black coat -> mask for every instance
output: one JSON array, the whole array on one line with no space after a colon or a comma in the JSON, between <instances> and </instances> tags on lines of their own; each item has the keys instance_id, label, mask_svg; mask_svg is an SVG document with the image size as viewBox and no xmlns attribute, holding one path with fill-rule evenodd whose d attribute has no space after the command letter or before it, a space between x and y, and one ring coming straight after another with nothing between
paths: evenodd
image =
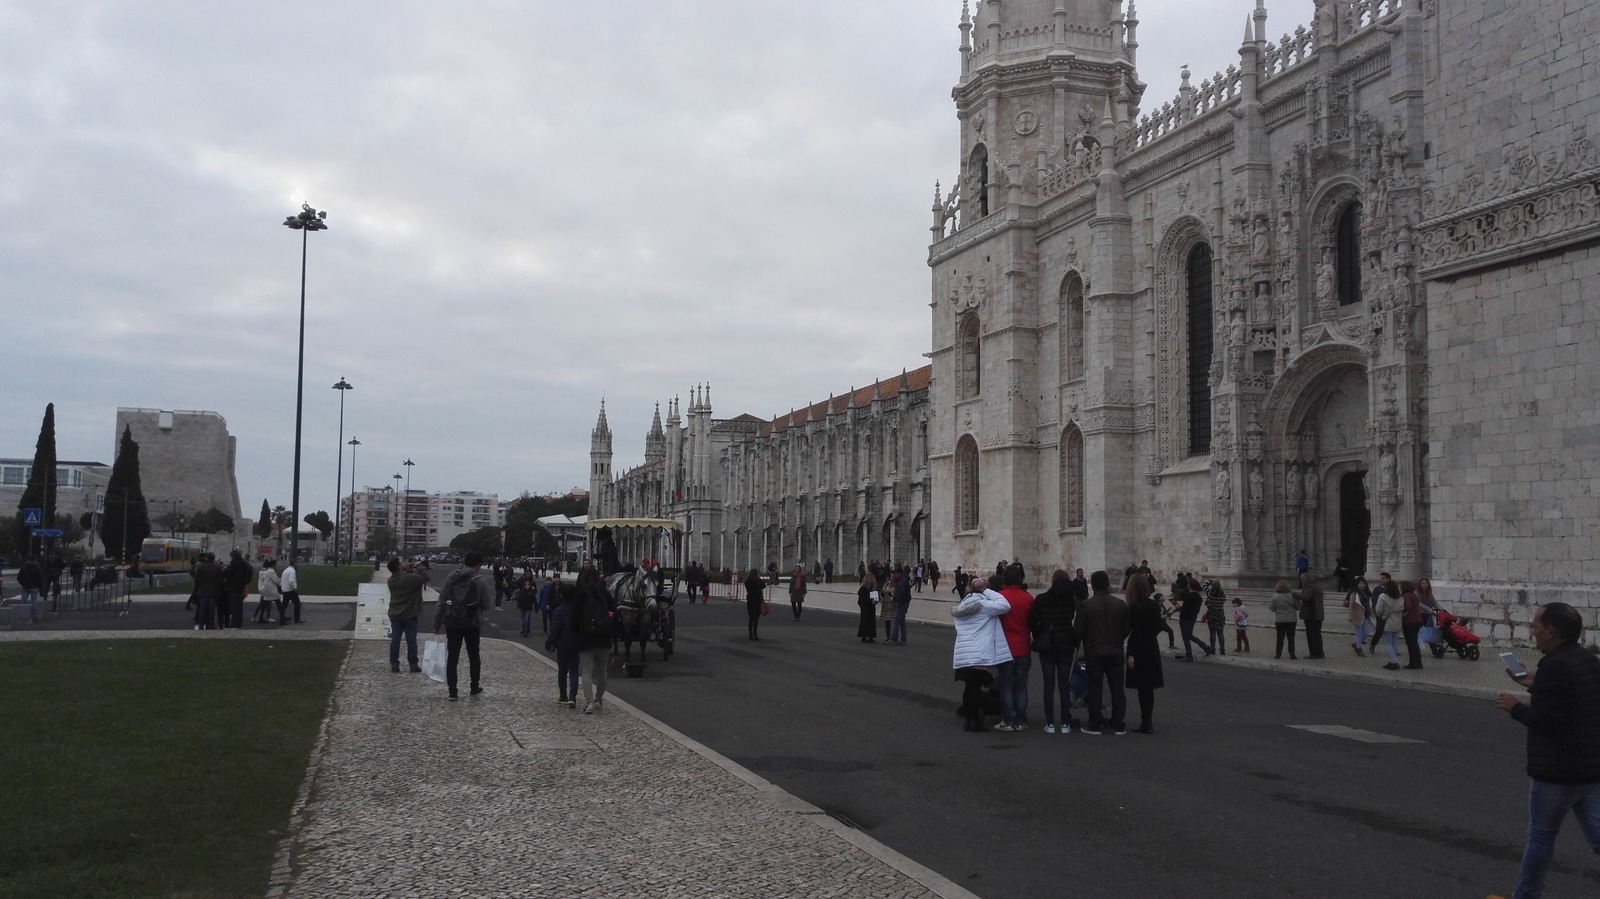
<instances>
[{"instance_id":1,"label":"black coat","mask_svg":"<svg viewBox=\"0 0 1600 899\"><path fill-rule=\"evenodd\" d=\"M747 605L754 609L759 607L764 597L765 583L759 573L752 572L744 581Z\"/></svg>"},{"instance_id":2,"label":"black coat","mask_svg":"<svg viewBox=\"0 0 1600 899\"><path fill-rule=\"evenodd\" d=\"M1133 602L1129 611L1130 634L1127 646L1127 653L1135 663L1127 672L1126 683L1129 688L1140 689L1156 689L1164 686L1161 652L1157 637L1164 628L1160 607L1152 597L1144 597Z\"/></svg>"},{"instance_id":3,"label":"black coat","mask_svg":"<svg viewBox=\"0 0 1600 899\"><path fill-rule=\"evenodd\" d=\"M1055 656L1071 656L1076 648L1075 618L1077 607L1070 581L1063 581L1038 595L1030 609L1028 624L1030 634L1036 642L1048 634L1049 649L1043 653Z\"/></svg>"},{"instance_id":4,"label":"black coat","mask_svg":"<svg viewBox=\"0 0 1600 899\"><path fill-rule=\"evenodd\" d=\"M1568 641L1544 656L1539 663L1531 686L1529 703L1513 706L1511 717L1527 726L1527 773L1530 778L1548 783L1567 784L1587 784L1600 782L1600 659L1577 643Z\"/></svg>"}]
</instances>

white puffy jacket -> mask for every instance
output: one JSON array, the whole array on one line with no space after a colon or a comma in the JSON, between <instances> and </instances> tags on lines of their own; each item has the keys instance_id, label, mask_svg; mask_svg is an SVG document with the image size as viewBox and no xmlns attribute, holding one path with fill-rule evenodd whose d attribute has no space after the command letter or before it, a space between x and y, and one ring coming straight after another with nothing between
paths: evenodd
<instances>
[{"instance_id":1,"label":"white puffy jacket","mask_svg":"<svg viewBox=\"0 0 1600 899\"><path fill-rule=\"evenodd\" d=\"M1012 657L999 617L1010 610L1010 603L994 590L985 590L981 593L970 593L952 609L956 634L953 661L953 668L996 665L1011 661Z\"/></svg>"}]
</instances>

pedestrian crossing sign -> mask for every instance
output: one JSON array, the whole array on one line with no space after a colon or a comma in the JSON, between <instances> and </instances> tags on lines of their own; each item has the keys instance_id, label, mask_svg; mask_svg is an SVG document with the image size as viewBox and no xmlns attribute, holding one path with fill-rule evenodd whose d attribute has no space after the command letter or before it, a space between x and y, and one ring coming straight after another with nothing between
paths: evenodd
<instances>
[{"instance_id":1,"label":"pedestrian crossing sign","mask_svg":"<svg viewBox=\"0 0 1600 899\"><path fill-rule=\"evenodd\" d=\"M37 508L22 509L22 524L26 527L37 527L42 525L42 510Z\"/></svg>"}]
</instances>

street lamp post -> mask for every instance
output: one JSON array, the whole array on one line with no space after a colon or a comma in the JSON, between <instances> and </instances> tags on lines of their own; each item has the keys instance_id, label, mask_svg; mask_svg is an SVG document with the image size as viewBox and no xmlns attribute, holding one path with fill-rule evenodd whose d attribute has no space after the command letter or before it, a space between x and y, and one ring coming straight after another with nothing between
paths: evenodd
<instances>
[{"instance_id":1,"label":"street lamp post","mask_svg":"<svg viewBox=\"0 0 1600 899\"><path fill-rule=\"evenodd\" d=\"M395 530L393 535L395 539L395 551L403 558L405 557L402 534L404 523L403 513L399 502L402 476L397 472L392 477L395 481L394 494L391 504L393 513L395 517Z\"/></svg>"},{"instance_id":2,"label":"street lamp post","mask_svg":"<svg viewBox=\"0 0 1600 899\"><path fill-rule=\"evenodd\" d=\"M356 449L362 442L353 436L348 442L352 449L352 468L351 481L352 515L354 520L356 513ZM353 545L356 526L354 522L348 532L348 551L346 555L346 563L353 563L354 550Z\"/></svg>"},{"instance_id":3,"label":"street lamp post","mask_svg":"<svg viewBox=\"0 0 1600 899\"><path fill-rule=\"evenodd\" d=\"M341 540L343 533L341 529L342 523L342 450L344 445L343 430L344 404L345 393L354 387L342 377L332 388L338 390L340 399L339 414L339 430L338 463L336 478L335 526L333 547L335 565L339 564Z\"/></svg>"},{"instance_id":4,"label":"street lamp post","mask_svg":"<svg viewBox=\"0 0 1600 899\"><path fill-rule=\"evenodd\" d=\"M406 471L406 489L404 506L405 516L407 523L406 533L408 538L407 543L409 549L409 515L411 469L415 463L408 458L402 463L405 467Z\"/></svg>"},{"instance_id":5,"label":"street lamp post","mask_svg":"<svg viewBox=\"0 0 1600 899\"><path fill-rule=\"evenodd\" d=\"M285 219L284 226L302 231L302 272L299 314L295 438L293 467L290 551L290 566L298 563L298 538L302 429L306 279L308 235L311 231L326 230L326 211L318 211L306 204L302 204L302 211Z\"/></svg>"}]
</instances>

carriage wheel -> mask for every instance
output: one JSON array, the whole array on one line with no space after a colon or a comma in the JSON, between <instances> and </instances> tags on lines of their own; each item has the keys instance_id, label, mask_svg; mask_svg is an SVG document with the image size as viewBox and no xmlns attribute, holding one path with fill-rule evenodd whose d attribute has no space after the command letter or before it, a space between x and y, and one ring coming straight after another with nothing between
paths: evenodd
<instances>
[{"instance_id":1,"label":"carriage wheel","mask_svg":"<svg viewBox=\"0 0 1600 899\"><path fill-rule=\"evenodd\" d=\"M1474 644L1466 646L1465 653L1465 657L1469 660L1475 662L1479 660L1480 652L1478 645Z\"/></svg>"}]
</instances>

